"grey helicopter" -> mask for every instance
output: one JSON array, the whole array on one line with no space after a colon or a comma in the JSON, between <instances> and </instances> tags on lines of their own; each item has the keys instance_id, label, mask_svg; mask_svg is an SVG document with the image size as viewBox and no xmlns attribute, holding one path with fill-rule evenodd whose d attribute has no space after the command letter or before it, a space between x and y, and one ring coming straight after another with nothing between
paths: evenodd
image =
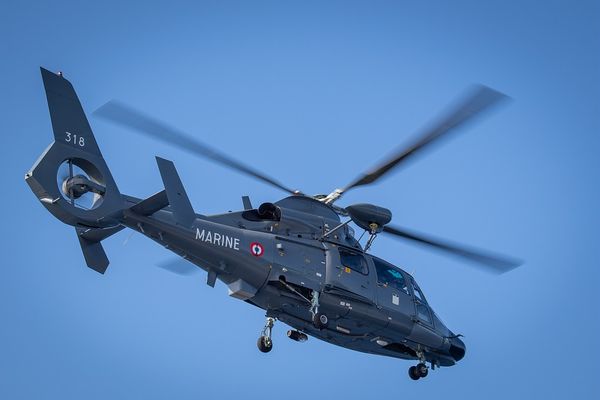
<instances>
[{"instance_id":1,"label":"grey helicopter","mask_svg":"<svg viewBox=\"0 0 600 400\"><path fill-rule=\"evenodd\" d=\"M254 207L248 195L241 198L243 210L213 215L195 213L173 161L155 157L164 188L148 198L138 198L121 193L104 159L73 85L63 75L41 68L54 136L54 140L25 175L26 182L44 207L59 220L74 227L87 266L103 275L110 263L102 245L103 240L126 228L139 232L182 258L191 268L204 270L207 274L206 283L213 288L218 279L227 286L229 295L266 311L266 322L257 342L258 349L267 354L273 347L272 330L277 320L290 326L287 336L294 341L305 342L309 336L355 351L417 361L407 372L413 381L426 377L430 369L454 365L465 356L466 347L461 338L447 327L429 305L423 292L410 273L368 252L378 234L386 234L459 257L498 273L504 273L520 265L518 260L460 245L390 224L392 217L391 210L364 202L343 207L334 204L349 190L372 183L465 125L507 97L499 92L481 85L475 86L444 115L411 142L347 185L326 195L306 195L184 133L119 102L110 101L95 112L99 117L178 147L249 176L288 193L288 197ZM351 222L369 236L364 245L356 237Z\"/></svg>"}]
</instances>

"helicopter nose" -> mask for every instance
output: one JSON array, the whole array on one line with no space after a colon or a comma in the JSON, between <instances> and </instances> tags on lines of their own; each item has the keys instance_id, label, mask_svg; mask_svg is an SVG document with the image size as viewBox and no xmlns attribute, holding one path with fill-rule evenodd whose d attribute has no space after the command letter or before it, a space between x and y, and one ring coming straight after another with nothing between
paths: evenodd
<instances>
[{"instance_id":1,"label":"helicopter nose","mask_svg":"<svg viewBox=\"0 0 600 400\"><path fill-rule=\"evenodd\" d=\"M450 355L458 362L460 360L464 357L466 351L466 347L464 342L459 338L453 338L451 341L451 345L449 351Z\"/></svg>"}]
</instances>

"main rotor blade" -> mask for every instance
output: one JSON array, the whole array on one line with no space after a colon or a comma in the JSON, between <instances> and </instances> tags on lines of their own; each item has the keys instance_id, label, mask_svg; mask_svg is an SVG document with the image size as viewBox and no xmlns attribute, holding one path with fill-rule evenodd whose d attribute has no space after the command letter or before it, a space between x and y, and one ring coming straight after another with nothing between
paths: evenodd
<instances>
[{"instance_id":1,"label":"main rotor blade","mask_svg":"<svg viewBox=\"0 0 600 400\"><path fill-rule=\"evenodd\" d=\"M173 273L180 275L191 275L202 271L196 266L189 261L185 259L181 258L171 258L161 262L155 265L161 268Z\"/></svg>"},{"instance_id":2,"label":"main rotor blade","mask_svg":"<svg viewBox=\"0 0 600 400\"><path fill-rule=\"evenodd\" d=\"M412 143L396 152L393 156L369 172L359 176L351 183L341 190L342 194L352 188L373 183L398 165L421 151L438 140L443 136L455 131L469 121L507 96L486 86L481 85L477 85L469 92L465 98L456 105L453 109L427 129Z\"/></svg>"},{"instance_id":3,"label":"main rotor blade","mask_svg":"<svg viewBox=\"0 0 600 400\"><path fill-rule=\"evenodd\" d=\"M522 261L512 259L502 256L456 244L440 239L418 233L402 228L385 225L382 231L404 239L407 239L415 243L433 248L461 258L468 261L487 267L491 271L499 274L507 272L521 265Z\"/></svg>"},{"instance_id":4,"label":"main rotor blade","mask_svg":"<svg viewBox=\"0 0 600 400\"><path fill-rule=\"evenodd\" d=\"M96 110L93 114L125 127L180 148L195 155L212 160L212 161L255 178L291 194L299 194L300 192L285 186L274 179L244 164L205 144L193 137L185 133L167 125L132 108L114 100L108 102Z\"/></svg>"}]
</instances>

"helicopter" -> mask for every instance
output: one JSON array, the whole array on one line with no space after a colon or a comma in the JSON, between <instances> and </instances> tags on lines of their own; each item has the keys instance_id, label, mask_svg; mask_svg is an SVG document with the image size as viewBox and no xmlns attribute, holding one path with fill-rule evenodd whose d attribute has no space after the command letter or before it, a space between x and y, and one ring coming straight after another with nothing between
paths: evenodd
<instances>
[{"instance_id":1,"label":"helicopter","mask_svg":"<svg viewBox=\"0 0 600 400\"><path fill-rule=\"evenodd\" d=\"M414 140L344 187L325 194L311 196L294 189L174 128L116 101L110 101L94 113L100 117L173 145L249 176L288 193L283 199L254 206L248 196L242 196L242 210L213 215L195 213L173 162L156 156L157 166L165 188L145 199L121 194L104 159L79 99L72 85L63 75L41 68L54 136L54 140L25 175L26 182L44 207L61 222L73 226L87 266L104 275L110 262L102 246L103 240L126 228L140 233L184 259L191 268L205 270L207 285L214 287L218 279L227 286L229 295L266 311L266 322L257 341L257 348L265 354L273 348L272 330L277 320L290 326L287 336L294 341L305 342L309 336L355 351L416 361L407 372L413 381L426 377L430 369L452 366L465 357L466 347L460 336L447 328L429 304L412 274L368 252L378 234L390 235L482 265L495 272L504 273L521 265L518 260L456 244L391 224L392 212L384 207L366 203L339 206L335 203L349 190L374 183L389 172L461 128L489 109L507 98L504 94L482 85L474 86L464 98ZM369 235L364 245L357 239L351 222Z\"/></svg>"}]
</instances>

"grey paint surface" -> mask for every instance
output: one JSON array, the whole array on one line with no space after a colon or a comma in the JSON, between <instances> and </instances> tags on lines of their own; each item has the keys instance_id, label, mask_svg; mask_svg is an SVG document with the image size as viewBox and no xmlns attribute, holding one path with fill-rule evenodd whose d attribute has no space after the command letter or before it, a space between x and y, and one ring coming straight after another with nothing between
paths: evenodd
<instances>
[{"instance_id":1,"label":"grey paint surface","mask_svg":"<svg viewBox=\"0 0 600 400\"><path fill-rule=\"evenodd\" d=\"M253 209L249 199L243 198L244 210L206 217L194 212L173 162L157 158L158 168L166 189L144 200L124 195L120 193L104 160L73 88L66 79L42 69L54 131L54 141L26 176L26 181L48 211L61 221L75 227L87 265L103 274L109 263L100 241L124 228L137 231L207 272L207 283L213 287L216 279L228 284L230 295L264 309L267 315L278 319L298 330L328 342L354 350L393 357L426 361L436 366L451 366L464 355L464 343L435 317L423 322L417 314L417 304L411 284L404 293L381 281L377 273L373 258L367 254L345 225L333 232L342 223L335 209L321 201L299 194ZM69 160L86 172L87 178L106 189L89 210L79 207L62 192L56 181L57 170L65 160ZM320 312L326 314L329 320L327 327L320 329L314 325L309 300L318 294ZM364 271L354 270L340 258L340 250L364 262ZM389 221L391 214L385 209L373 208L382 220ZM354 209L364 219L368 217L368 204ZM413 280L406 272L389 265L409 283ZM428 313L433 314L424 301L421 306ZM268 216L262 210L272 210Z\"/></svg>"}]
</instances>

